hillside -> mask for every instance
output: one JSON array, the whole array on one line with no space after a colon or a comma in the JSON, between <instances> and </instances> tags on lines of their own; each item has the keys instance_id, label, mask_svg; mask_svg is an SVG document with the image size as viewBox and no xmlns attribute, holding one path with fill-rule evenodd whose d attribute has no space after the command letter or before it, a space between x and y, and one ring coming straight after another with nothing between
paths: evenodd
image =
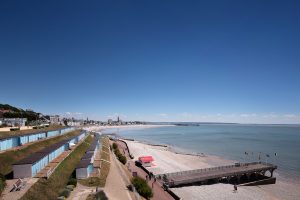
<instances>
[{"instance_id":1,"label":"hillside","mask_svg":"<svg viewBox=\"0 0 300 200\"><path fill-rule=\"evenodd\" d=\"M8 104L0 104L0 117L7 118L27 118L27 119L29 122L32 121L39 119L39 113L37 113L33 111L25 110L18 108L15 107Z\"/></svg>"}]
</instances>

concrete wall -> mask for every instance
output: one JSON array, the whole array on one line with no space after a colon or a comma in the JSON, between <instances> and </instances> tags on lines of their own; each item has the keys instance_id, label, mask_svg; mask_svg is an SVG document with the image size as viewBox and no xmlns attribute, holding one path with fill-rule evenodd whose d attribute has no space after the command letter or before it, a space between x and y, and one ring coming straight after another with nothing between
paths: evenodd
<instances>
[{"instance_id":1,"label":"concrete wall","mask_svg":"<svg viewBox=\"0 0 300 200\"><path fill-rule=\"evenodd\" d=\"M25 164L23 165L13 165L13 175L14 179L21 178L23 178L32 177L32 173L31 166L33 165L29 164Z\"/></svg>"}]
</instances>

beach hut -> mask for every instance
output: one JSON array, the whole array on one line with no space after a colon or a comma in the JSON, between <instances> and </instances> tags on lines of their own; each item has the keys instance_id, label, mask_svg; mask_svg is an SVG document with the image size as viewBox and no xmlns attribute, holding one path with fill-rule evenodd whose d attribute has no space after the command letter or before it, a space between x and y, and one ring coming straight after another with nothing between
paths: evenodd
<instances>
[{"instance_id":1,"label":"beach hut","mask_svg":"<svg viewBox=\"0 0 300 200\"><path fill-rule=\"evenodd\" d=\"M85 179L89 177L93 170L93 164L89 161L91 160L89 160L84 159L80 161L76 168L76 178L79 179Z\"/></svg>"},{"instance_id":2,"label":"beach hut","mask_svg":"<svg viewBox=\"0 0 300 200\"><path fill-rule=\"evenodd\" d=\"M154 160L152 156L142 156L138 158L139 162L145 167L151 167L152 165L152 163Z\"/></svg>"}]
</instances>

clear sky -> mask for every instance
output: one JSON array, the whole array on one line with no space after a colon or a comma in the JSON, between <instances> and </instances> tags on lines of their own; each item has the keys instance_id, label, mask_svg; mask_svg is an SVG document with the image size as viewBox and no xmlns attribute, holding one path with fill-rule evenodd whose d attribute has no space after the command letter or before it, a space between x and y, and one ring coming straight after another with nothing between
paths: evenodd
<instances>
[{"instance_id":1,"label":"clear sky","mask_svg":"<svg viewBox=\"0 0 300 200\"><path fill-rule=\"evenodd\" d=\"M7 103L23 108L29 108L48 114L58 114L83 118L87 117L102 120L118 115L125 120L168 121L206 121L264 123L300 123L300 1L251 0L247 1L234 0L204 1L125 0L69 1L54 0L48 1L25 1L3 0L0 3L0 75L1 79L0 90L0 103Z\"/></svg>"}]
</instances>

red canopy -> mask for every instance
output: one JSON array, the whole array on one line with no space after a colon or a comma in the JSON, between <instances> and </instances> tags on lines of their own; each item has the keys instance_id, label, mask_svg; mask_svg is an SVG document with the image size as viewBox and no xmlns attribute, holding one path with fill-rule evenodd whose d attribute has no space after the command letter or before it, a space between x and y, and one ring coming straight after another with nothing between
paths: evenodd
<instances>
[{"instance_id":1,"label":"red canopy","mask_svg":"<svg viewBox=\"0 0 300 200\"><path fill-rule=\"evenodd\" d=\"M143 157L139 157L139 161L143 162L144 163L155 161L154 160L152 156L141 156Z\"/></svg>"}]
</instances>

